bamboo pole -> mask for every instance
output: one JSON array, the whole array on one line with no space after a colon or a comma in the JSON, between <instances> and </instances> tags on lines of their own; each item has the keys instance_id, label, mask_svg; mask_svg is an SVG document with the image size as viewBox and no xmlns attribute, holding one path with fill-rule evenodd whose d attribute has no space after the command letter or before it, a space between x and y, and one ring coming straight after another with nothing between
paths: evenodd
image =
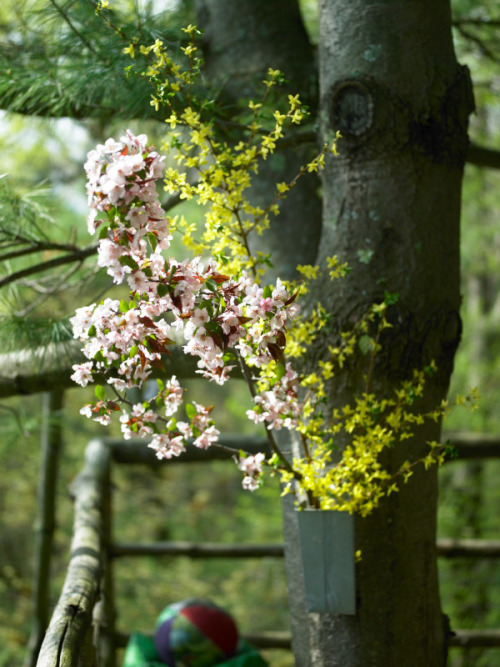
<instances>
[{"instance_id":1,"label":"bamboo pole","mask_svg":"<svg viewBox=\"0 0 500 667\"><path fill-rule=\"evenodd\" d=\"M28 652L24 663L25 667L35 667L45 632L48 626L50 611L50 586L51 563L54 533L56 525L56 491L58 474L63 444L62 439L62 421L61 416L63 405L63 393L60 389L43 395L43 421L41 439L41 464L38 487L38 514L36 530L35 561L34 574L32 628L28 645Z\"/></svg>"},{"instance_id":2,"label":"bamboo pole","mask_svg":"<svg viewBox=\"0 0 500 667\"><path fill-rule=\"evenodd\" d=\"M474 647L495 648L500 647L500 629L491 629L489 630L455 630L453 635L450 639L450 646L459 648L470 647ZM257 648L266 649L291 649L291 635L287 632L273 631L261 633L243 634L243 638L248 641ZM115 638L115 643L117 647L125 647L129 641L130 635L126 633L116 633Z\"/></svg>"},{"instance_id":3,"label":"bamboo pole","mask_svg":"<svg viewBox=\"0 0 500 667\"><path fill-rule=\"evenodd\" d=\"M110 439L105 440L111 449L111 454L114 462L122 464L142 464L156 466L162 466L180 463L192 463L219 460L226 460L239 455L240 450L253 454L261 452L271 455L267 439L260 436L241 436L234 434L221 434L219 442L222 447L213 446L208 449L202 449L192 446L184 453L167 461L157 459L154 451L147 446L147 440L131 440L127 441Z\"/></svg>"},{"instance_id":4,"label":"bamboo pole","mask_svg":"<svg viewBox=\"0 0 500 667\"><path fill-rule=\"evenodd\" d=\"M177 541L175 542L158 542L146 544L130 543L114 543L111 547L111 554L113 558L128 556L187 556L191 558L247 558L284 557L284 544L240 544L200 543Z\"/></svg>"},{"instance_id":5,"label":"bamboo pole","mask_svg":"<svg viewBox=\"0 0 500 667\"><path fill-rule=\"evenodd\" d=\"M447 558L500 558L500 540L464 539L454 539L442 538L437 540L438 555Z\"/></svg>"},{"instance_id":6,"label":"bamboo pole","mask_svg":"<svg viewBox=\"0 0 500 667\"><path fill-rule=\"evenodd\" d=\"M78 386L69 378L73 372L72 365L86 360L81 351L81 343L77 340L68 342L35 349L0 355L0 398L18 395L24 395L48 391L54 387L63 388L74 388ZM195 356L186 355L179 347L173 347L169 355L165 355L163 359L163 369L154 371L153 376L175 375L180 378L195 378L197 368ZM235 376L239 375L236 369Z\"/></svg>"},{"instance_id":7,"label":"bamboo pole","mask_svg":"<svg viewBox=\"0 0 500 667\"><path fill-rule=\"evenodd\" d=\"M98 594L102 568L102 551L101 547L103 488L106 481L109 467L109 448L101 442L93 441L87 447L85 457L85 467L74 483L75 501L75 516L70 561L63 589L44 639L36 667L74 667L83 662L84 667L95 667L96 663L95 655L88 655L88 651L82 651L84 646L88 648L86 635L90 629L93 608Z\"/></svg>"},{"instance_id":8,"label":"bamboo pole","mask_svg":"<svg viewBox=\"0 0 500 667\"><path fill-rule=\"evenodd\" d=\"M98 650L99 662L99 667L116 667L116 653L114 641L116 614L113 569L111 554L112 534L112 500L111 465L108 465L102 485L103 493L101 512L102 516L102 540L101 544L102 558L102 584L100 598L95 607L93 617L95 625L95 644Z\"/></svg>"},{"instance_id":9,"label":"bamboo pole","mask_svg":"<svg viewBox=\"0 0 500 667\"><path fill-rule=\"evenodd\" d=\"M459 647L463 648L474 647L495 648L500 647L500 629L489 629L487 630L456 630L450 639L449 645L455 647Z\"/></svg>"},{"instance_id":10,"label":"bamboo pole","mask_svg":"<svg viewBox=\"0 0 500 667\"><path fill-rule=\"evenodd\" d=\"M257 648L266 649L280 649L291 650L291 634L286 631L266 631L268 632L256 633L243 633L241 637ZM127 633L115 633L115 645L120 648L126 647L131 635Z\"/></svg>"},{"instance_id":11,"label":"bamboo pole","mask_svg":"<svg viewBox=\"0 0 500 667\"><path fill-rule=\"evenodd\" d=\"M112 558L147 556L187 556L191 558L244 558L283 557L284 549L283 544L226 544L205 542L201 543L182 541L170 541L150 543L111 543L110 550ZM439 538L437 542L438 556L446 558L468 558L473 559L488 558L500 558L500 540L460 539Z\"/></svg>"}]
</instances>

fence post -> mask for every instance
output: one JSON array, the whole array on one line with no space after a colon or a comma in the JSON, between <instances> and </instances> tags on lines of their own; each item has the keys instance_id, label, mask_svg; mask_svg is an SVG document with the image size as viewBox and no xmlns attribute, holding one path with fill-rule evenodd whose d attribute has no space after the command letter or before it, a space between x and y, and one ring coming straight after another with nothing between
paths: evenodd
<instances>
[{"instance_id":1,"label":"fence post","mask_svg":"<svg viewBox=\"0 0 500 667\"><path fill-rule=\"evenodd\" d=\"M33 594L32 595L33 605L32 628L28 645L28 651L24 663L25 667L35 667L38 655L50 617L50 578L53 540L56 523L56 501L58 472L62 450L62 414L64 394L62 390L57 390L43 394L43 417L41 439L41 463L38 482L36 536Z\"/></svg>"},{"instance_id":2,"label":"fence post","mask_svg":"<svg viewBox=\"0 0 500 667\"><path fill-rule=\"evenodd\" d=\"M103 558L99 600L94 610L94 621L96 633L95 641L99 658L99 666L104 667L116 667L115 632L116 610L114 599L114 583L112 569L113 565L111 552L112 538L112 501L111 478L111 467L109 465L103 483L101 552Z\"/></svg>"},{"instance_id":3,"label":"fence post","mask_svg":"<svg viewBox=\"0 0 500 667\"><path fill-rule=\"evenodd\" d=\"M75 480L73 487L75 494L75 518L70 560L64 585L57 605L44 638L37 662L37 667L68 667L83 663L87 667L95 667L97 663L94 648L89 645L89 634L94 606L99 594L99 585L102 574L102 508L104 487L109 478L109 447L99 441L92 441L87 447L85 454L85 467Z\"/></svg>"}]
</instances>

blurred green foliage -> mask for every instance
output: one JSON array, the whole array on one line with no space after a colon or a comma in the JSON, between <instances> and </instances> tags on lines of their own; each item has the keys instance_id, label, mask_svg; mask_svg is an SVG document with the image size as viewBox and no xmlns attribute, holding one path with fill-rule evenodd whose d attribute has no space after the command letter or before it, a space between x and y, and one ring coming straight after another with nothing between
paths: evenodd
<instances>
[{"instance_id":1,"label":"blurred green foliage","mask_svg":"<svg viewBox=\"0 0 500 667\"><path fill-rule=\"evenodd\" d=\"M481 395L480 410L470 415L453 414L445 426L452 430L500 434L500 416L497 408L500 390L500 314L498 297L500 284L500 229L498 224L500 172L468 165L465 173L462 210L462 247L463 339L456 358L450 393L459 392L470 386L478 386ZM498 4L490 1L478 3L467 0L455 0L453 4L455 21L454 36L460 60L471 68L477 111L471 118L471 138L481 145L499 149L500 125L498 90L498 71L500 52ZM497 510L500 500L498 481L500 462L496 460L449 463L440 472L440 504L438 531L440 535L452 538L499 539ZM450 618L452 628L483 629L500 627L500 562L494 560L440 559L440 576L443 610ZM453 667L494 667L499 664L499 649L451 649L449 663Z\"/></svg>"}]
</instances>

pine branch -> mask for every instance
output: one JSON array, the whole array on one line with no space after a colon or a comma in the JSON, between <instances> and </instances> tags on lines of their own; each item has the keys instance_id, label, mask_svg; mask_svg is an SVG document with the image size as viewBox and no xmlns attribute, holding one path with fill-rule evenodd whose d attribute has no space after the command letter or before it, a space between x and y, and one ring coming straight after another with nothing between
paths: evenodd
<instances>
[{"instance_id":1,"label":"pine branch","mask_svg":"<svg viewBox=\"0 0 500 667\"><path fill-rule=\"evenodd\" d=\"M57 3L53 0L49 0L51 4L77 37L81 40L82 44L88 48L91 53L98 55L98 52L94 48L92 44L86 38L74 25L70 18Z\"/></svg>"},{"instance_id":2,"label":"pine branch","mask_svg":"<svg viewBox=\"0 0 500 667\"><path fill-rule=\"evenodd\" d=\"M53 250L71 252L78 252L78 247L72 244L61 244L54 242L34 242L28 239L20 237L21 238L15 240L15 244L29 244L29 246L18 250L13 250L0 255L0 263L5 261L48 250Z\"/></svg>"},{"instance_id":3,"label":"pine branch","mask_svg":"<svg viewBox=\"0 0 500 667\"><path fill-rule=\"evenodd\" d=\"M54 221L44 206L38 202L37 198L46 192L40 190L21 195L13 189L7 178L4 176L0 178L0 249L21 243L31 243L50 242L45 228L55 225Z\"/></svg>"},{"instance_id":4,"label":"pine branch","mask_svg":"<svg viewBox=\"0 0 500 667\"><path fill-rule=\"evenodd\" d=\"M98 244L92 244L83 248L71 252L66 255L31 266L12 273L0 280L0 288L27 277L38 273L48 271L58 267L66 265L75 262L81 263L87 258L97 253Z\"/></svg>"},{"instance_id":5,"label":"pine branch","mask_svg":"<svg viewBox=\"0 0 500 667\"><path fill-rule=\"evenodd\" d=\"M80 271L80 265L71 265L68 270L58 274L55 280L53 276L46 276L42 279L39 275L35 281L24 280L20 282L21 287L27 288L32 290L39 295L23 307L16 303L14 307L16 310L14 315L22 319L27 318L30 314L39 310L43 304L60 292L67 292L76 288L80 290L83 285L86 284L89 276L96 273L99 267L95 266L84 276L78 275L75 280L71 283L71 278Z\"/></svg>"},{"instance_id":6,"label":"pine branch","mask_svg":"<svg viewBox=\"0 0 500 667\"><path fill-rule=\"evenodd\" d=\"M0 280L0 288L19 282L31 276L50 271L59 267L74 263L80 265L87 258L97 254L98 243L91 244L85 247L81 248L73 244L65 244L54 242L50 240L34 240L28 236L22 236L17 233L9 238L9 230L1 227L1 216L0 219L0 235L7 236L7 242L2 246L0 241L0 262L18 258L46 250L57 250L67 253L56 258L35 264L11 273ZM162 204L164 211L168 212L177 206L181 201L180 193L168 197ZM26 244L29 246L1 253L2 247L8 248L21 244ZM57 286L52 292L57 291Z\"/></svg>"},{"instance_id":7,"label":"pine branch","mask_svg":"<svg viewBox=\"0 0 500 667\"><path fill-rule=\"evenodd\" d=\"M51 345L67 344L73 339L71 325L66 317L59 320L52 317L29 317L9 314L0 316L0 348L5 352L20 350L30 350L46 348Z\"/></svg>"}]
</instances>

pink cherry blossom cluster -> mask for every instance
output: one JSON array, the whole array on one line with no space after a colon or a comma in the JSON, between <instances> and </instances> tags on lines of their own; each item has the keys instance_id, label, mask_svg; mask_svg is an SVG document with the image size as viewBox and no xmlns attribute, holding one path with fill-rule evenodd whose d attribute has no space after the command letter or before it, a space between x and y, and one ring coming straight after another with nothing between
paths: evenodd
<instances>
[{"instance_id":1,"label":"pink cherry blossom cluster","mask_svg":"<svg viewBox=\"0 0 500 667\"><path fill-rule=\"evenodd\" d=\"M99 228L99 262L119 285L126 278L131 291L129 301L106 299L101 303L79 308L71 320L75 338L81 339L83 352L88 361L74 366L73 380L83 387L98 378L112 387L116 400L108 400L101 384L96 387L97 401L82 408L82 413L104 424L108 424L114 411L122 411L120 421L124 438L135 436L148 438L159 459L177 456L184 452L188 439L197 447L205 448L216 442L219 434L211 418L211 409L195 403L185 407L189 422L175 420L174 416L183 402L183 391L174 375L166 382L157 379L158 391L153 400L134 404L127 400L126 390L139 386L150 377L154 366L161 367L161 359L179 332L184 338L183 352L197 357L198 373L222 385L238 360L258 372L274 361L281 370L270 389L255 396L255 408L247 413L255 423L266 422L269 428L294 428L301 406L297 396L298 376L283 360L287 319L296 315L295 295L291 295L279 280L274 288L260 286L245 272L234 280L220 273L210 258L205 267L200 258L179 262L173 258L165 259L160 252L169 247L168 220L158 201L156 183L162 176L164 158L148 147L146 135L135 136L128 130L118 143L111 138L91 152L85 165L90 208L89 231L94 234ZM260 475L264 455L246 458L244 487L254 490Z\"/></svg>"},{"instance_id":2,"label":"pink cherry blossom cluster","mask_svg":"<svg viewBox=\"0 0 500 667\"><path fill-rule=\"evenodd\" d=\"M293 429L297 426L297 420L302 410L302 406L298 398L299 375L292 369L291 365L287 362L285 374L271 386L270 390L264 391L254 397L255 408L247 411L247 417L256 423L267 422L267 428L278 430L282 428Z\"/></svg>"},{"instance_id":3,"label":"pink cherry blossom cluster","mask_svg":"<svg viewBox=\"0 0 500 667\"><path fill-rule=\"evenodd\" d=\"M257 454L239 458L238 465L239 469L244 472L244 477L242 483L243 488L253 491L259 486L263 469L263 465L265 461L265 455L261 452L257 453Z\"/></svg>"},{"instance_id":4,"label":"pink cherry blossom cluster","mask_svg":"<svg viewBox=\"0 0 500 667\"><path fill-rule=\"evenodd\" d=\"M159 202L155 184L164 172L164 158L155 151L147 148L147 135L135 136L129 131L118 141L109 138L104 144L89 152L87 161L84 166L87 176L87 192L90 211L88 222L89 233L94 234L97 228L101 228L98 255L98 264L106 269L118 285L127 276L131 290L143 290L147 288L151 278L156 275L162 275L164 268L164 260L158 252L148 256L148 245L160 251L169 247L171 238L166 215ZM97 220L99 213L104 214L104 218Z\"/></svg>"}]
</instances>

